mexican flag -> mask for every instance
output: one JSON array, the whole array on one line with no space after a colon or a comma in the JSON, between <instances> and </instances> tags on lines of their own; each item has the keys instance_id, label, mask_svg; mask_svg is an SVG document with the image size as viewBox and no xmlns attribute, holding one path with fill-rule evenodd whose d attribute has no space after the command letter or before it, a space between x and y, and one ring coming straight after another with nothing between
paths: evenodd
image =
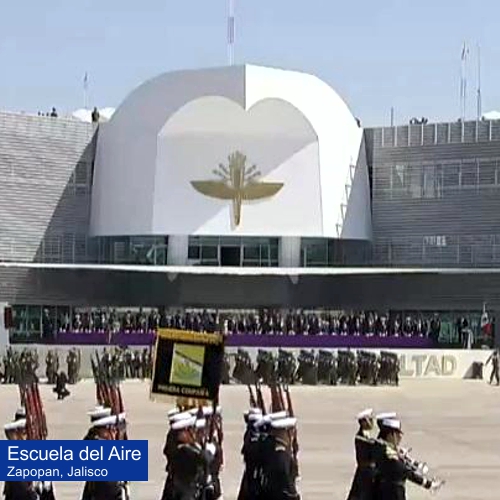
<instances>
[{"instance_id":1,"label":"mexican flag","mask_svg":"<svg viewBox=\"0 0 500 500\"><path fill-rule=\"evenodd\" d=\"M484 335L491 335L492 331L492 326L491 321L488 314L486 310L486 306L484 303L483 307L483 311L481 317L481 330Z\"/></svg>"}]
</instances>

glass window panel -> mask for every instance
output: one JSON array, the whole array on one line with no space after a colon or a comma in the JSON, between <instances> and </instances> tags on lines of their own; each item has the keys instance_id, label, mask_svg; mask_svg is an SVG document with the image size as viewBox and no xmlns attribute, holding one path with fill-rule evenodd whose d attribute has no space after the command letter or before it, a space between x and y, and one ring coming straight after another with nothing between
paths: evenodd
<instances>
[{"instance_id":1,"label":"glass window panel","mask_svg":"<svg viewBox=\"0 0 500 500\"><path fill-rule=\"evenodd\" d=\"M255 260L259 260L260 256L259 246L245 246L244 249L244 259L248 260L251 259Z\"/></svg>"},{"instance_id":2,"label":"glass window panel","mask_svg":"<svg viewBox=\"0 0 500 500\"><path fill-rule=\"evenodd\" d=\"M190 245L188 249L188 259L196 260L200 259L201 254L199 246L194 246Z\"/></svg>"},{"instance_id":3,"label":"glass window panel","mask_svg":"<svg viewBox=\"0 0 500 500\"><path fill-rule=\"evenodd\" d=\"M27 329L28 333L34 333L41 334L41 314L42 310L41 306L28 306L27 311Z\"/></svg>"},{"instance_id":4,"label":"glass window panel","mask_svg":"<svg viewBox=\"0 0 500 500\"><path fill-rule=\"evenodd\" d=\"M15 332L23 333L27 331L28 322L27 313L27 306L23 305L16 305L12 307L13 323L13 328Z\"/></svg>"},{"instance_id":5,"label":"glass window panel","mask_svg":"<svg viewBox=\"0 0 500 500\"><path fill-rule=\"evenodd\" d=\"M393 169L392 184L392 188L396 190L399 189L403 189L406 185L406 166L404 165L395 165Z\"/></svg>"},{"instance_id":6,"label":"glass window panel","mask_svg":"<svg viewBox=\"0 0 500 500\"><path fill-rule=\"evenodd\" d=\"M422 167L419 165L413 165L409 167L408 176L408 192L412 198L422 198Z\"/></svg>"},{"instance_id":7,"label":"glass window panel","mask_svg":"<svg viewBox=\"0 0 500 500\"><path fill-rule=\"evenodd\" d=\"M46 235L44 241L44 262L60 262L62 257L62 239L60 235Z\"/></svg>"},{"instance_id":8,"label":"glass window panel","mask_svg":"<svg viewBox=\"0 0 500 500\"><path fill-rule=\"evenodd\" d=\"M464 162L461 166L461 186L475 186L477 182L477 164L474 162Z\"/></svg>"},{"instance_id":9,"label":"glass window panel","mask_svg":"<svg viewBox=\"0 0 500 500\"><path fill-rule=\"evenodd\" d=\"M458 164L445 164L442 166L443 178L443 183L444 189L451 188L451 189L455 188L455 189L459 187L459 174L460 170Z\"/></svg>"},{"instance_id":10,"label":"glass window panel","mask_svg":"<svg viewBox=\"0 0 500 500\"><path fill-rule=\"evenodd\" d=\"M425 166L423 169L423 176L424 180L423 185L424 185L423 192L424 198L436 198L436 185L435 166Z\"/></svg>"},{"instance_id":11,"label":"glass window panel","mask_svg":"<svg viewBox=\"0 0 500 500\"><path fill-rule=\"evenodd\" d=\"M84 235L75 235L75 262L82 263L87 262L87 237Z\"/></svg>"},{"instance_id":12,"label":"glass window panel","mask_svg":"<svg viewBox=\"0 0 500 500\"><path fill-rule=\"evenodd\" d=\"M201 256L202 260L212 259L217 261L218 257L218 247L214 246L203 246L201 249Z\"/></svg>"},{"instance_id":13,"label":"glass window panel","mask_svg":"<svg viewBox=\"0 0 500 500\"><path fill-rule=\"evenodd\" d=\"M63 262L68 263L74 263L74 233L65 233L63 235L62 250L62 254Z\"/></svg>"},{"instance_id":14,"label":"glass window panel","mask_svg":"<svg viewBox=\"0 0 500 500\"><path fill-rule=\"evenodd\" d=\"M494 185L495 181L496 161L481 161L479 164L479 185Z\"/></svg>"}]
</instances>

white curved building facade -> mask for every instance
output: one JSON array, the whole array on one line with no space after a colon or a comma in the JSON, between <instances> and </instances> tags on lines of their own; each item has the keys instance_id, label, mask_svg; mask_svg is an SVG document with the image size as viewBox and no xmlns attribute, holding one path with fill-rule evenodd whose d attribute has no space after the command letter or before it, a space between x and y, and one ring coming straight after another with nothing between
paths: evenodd
<instances>
[{"instance_id":1,"label":"white curved building facade","mask_svg":"<svg viewBox=\"0 0 500 500\"><path fill-rule=\"evenodd\" d=\"M189 236L248 237L280 237L280 265L298 265L300 258L300 238L308 237L370 240L371 234L370 193L362 130L344 102L329 86L315 77L301 73L253 66L242 66L168 73L147 82L131 93L116 111L111 120L100 127L93 180L90 230L92 236L149 235L168 235L169 264L188 264Z\"/></svg>"}]
</instances>

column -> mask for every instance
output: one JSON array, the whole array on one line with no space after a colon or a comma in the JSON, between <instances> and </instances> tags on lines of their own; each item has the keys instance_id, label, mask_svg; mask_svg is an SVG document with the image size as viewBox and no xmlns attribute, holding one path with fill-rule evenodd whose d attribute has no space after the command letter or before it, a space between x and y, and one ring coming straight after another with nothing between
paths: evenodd
<instances>
[{"instance_id":1,"label":"column","mask_svg":"<svg viewBox=\"0 0 500 500\"><path fill-rule=\"evenodd\" d=\"M279 267L288 267L295 268L300 267L301 239L300 237L280 237L279 254Z\"/></svg>"},{"instance_id":2,"label":"column","mask_svg":"<svg viewBox=\"0 0 500 500\"><path fill-rule=\"evenodd\" d=\"M189 240L189 236L185 235L175 235L168 237L167 265L172 266L183 266L187 265L188 255Z\"/></svg>"}]
</instances>

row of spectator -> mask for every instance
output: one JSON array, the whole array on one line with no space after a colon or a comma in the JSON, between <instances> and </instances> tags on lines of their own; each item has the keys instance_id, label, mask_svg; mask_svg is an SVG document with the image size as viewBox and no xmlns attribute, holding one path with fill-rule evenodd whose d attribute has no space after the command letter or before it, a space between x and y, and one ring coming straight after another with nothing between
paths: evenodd
<instances>
[{"instance_id":1,"label":"row of spectator","mask_svg":"<svg viewBox=\"0 0 500 500\"><path fill-rule=\"evenodd\" d=\"M441 322L438 314L426 319L419 315L415 317L409 315L404 318L397 314L392 316L375 312L363 312L355 314L337 314L326 312L315 312L264 310L259 313L234 313L203 311L172 311L152 309L148 311L141 310L135 311L97 310L86 312L75 312L72 319L67 312L59 318L55 325L48 309L44 309L42 320L42 327L45 337L56 331L72 332L149 332L161 328L173 328L197 331L215 331L222 330L229 334L261 334L290 335L299 334L312 335L327 334L332 335L427 336L438 339L441 328Z\"/></svg>"}]
</instances>

